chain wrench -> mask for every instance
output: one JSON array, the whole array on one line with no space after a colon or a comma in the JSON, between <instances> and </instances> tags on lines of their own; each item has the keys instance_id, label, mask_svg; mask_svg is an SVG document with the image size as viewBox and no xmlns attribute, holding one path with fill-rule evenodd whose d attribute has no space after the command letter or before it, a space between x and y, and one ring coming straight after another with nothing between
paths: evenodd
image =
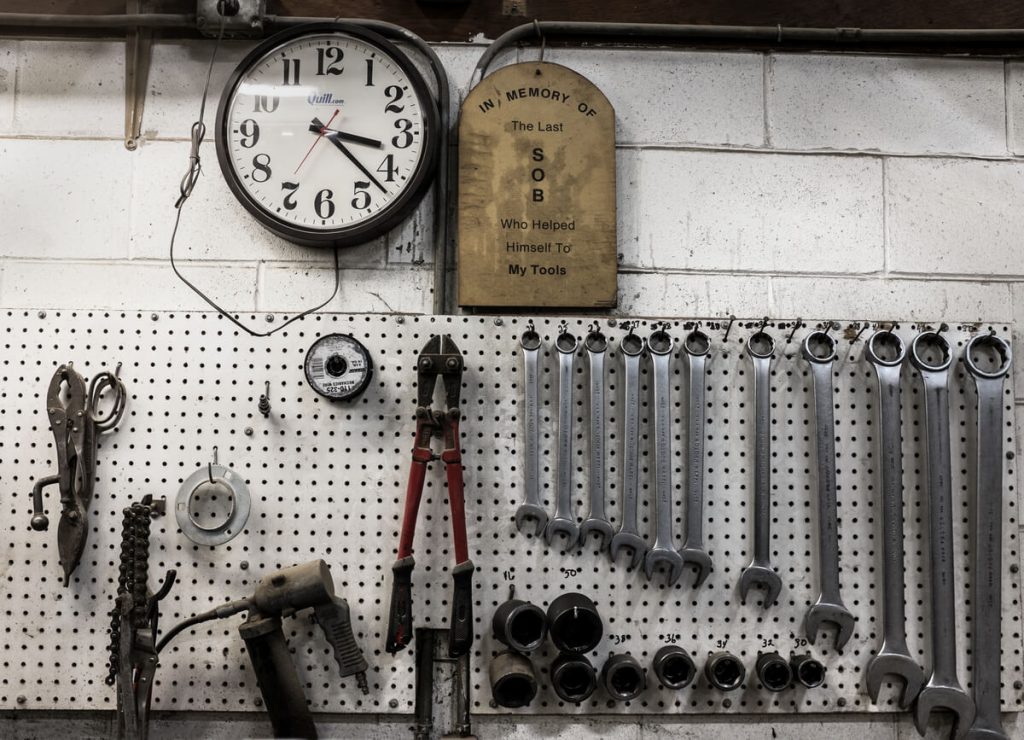
<instances>
[{"instance_id":1,"label":"chain wrench","mask_svg":"<svg viewBox=\"0 0 1024 740\"><path fill-rule=\"evenodd\" d=\"M840 594L838 528L837 515L834 406L832 378L833 365L837 355L836 341L826 331L813 331L805 339L802 346L802 355L810 367L813 383L815 414L818 501L819 579L820 594L816 602L806 612L804 623L807 640L813 644L823 622L833 623L838 629L835 641L836 650L841 650L853 634L855 618L843 604Z\"/></svg>"},{"instance_id":2,"label":"chain wrench","mask_svg":"<svg viewBox=\"0 0 1024 740\"><path fill-rule=\"evenodd\" d=\"M755 586L766 589L762 604L765 609L776 602L781 591L781 579L771 565L771 513L770 460L771 424L770 396L771 392L770 369L775 347L774 339L761 329L749 337L745 348L752 361L754 372L755 473L754 478L754 553L752 561L742 573L739 582L739 589L742 600L746 601L749 590Z\"/></svg>"},{"instance_id":3,"label":"chain wrench","mask_svg":"<svg viewBox=\"0 0 1024 740\"><path fill-rule=\"evenodd\" d=\"M865 674L868 694L876 704L884 676L897 676L904 682L900 706L908 709L924 684L923 670L910 654L906 638L904 550L903 489L900 380L907 349L900 337L890 331L880 331L872 335L865 344L864 356L873 368L878 381L880 437L879 451L881 471L883 552L883 617L884 631L882 643L876 655L868 663Z\"/></svg>"},{"instance_id":4,"label":"chain wrench","mask_svg":"<svg viewBox=\"0 0 1024 740\"><path fill-rule=\"evenodd\" d=\"M540 493L539 450L539 349L542 341L531 322L522 336L520 342L523 351L525 370L525 500L518 508L515 515L516 529L525 534L529 533L539 537L544 531L548 522L548 514L541 501ZM526 528L529 521L533 526Z\"/></svg>"},{"instance_id":5,"label":"chain wrench","mask_svg":"<svg viewBox=\"0 0 1024 740\"><path fill-rule=\"evenodd\" d=\"M684 565L688 563L696 567L695 587L702 585L712 570L712 562L704 547L703 538L704 437L706 365L711 346L710 337L695 328L685 338L683 344L688 363L687 492L686 521L686 539L680 552Z\"/></svg>"},{"instance_id":6,"label":"chain wrench","mask_svg":"<svg viewBox=\"0 0 1024 740\"><path fill-rule=\"evenodd\" d=\"M672 478L671 436L670 361L673 348L673 340L664 329L658 329L649 336L647 344L650 351L654 368L653 375L655 496L656 502L656 537L654 545L646 555L644 563L647 579L652 579L656 568L663 564L668 566L668 585L674 585L682 574L683 558L674 547L673 536L672 499L673 493Z\"/></svg>"},{"instance_id":7,"label":"chain wrench","mask_svg":"<svg viewBox=\"0 0 1024 740\"><path fill-rule=\"evenodd\" d=\"M604 550L610 542L614 531L606 516L605 505L605 454L604 437L605 431L604 400L604 376L605 356L608 344L605 336L595 326L584 340L584 346L588 353L590 376L590 507L588 517L579 525L579 543L584 543L590 533L597 533L599 540L598 550Z\"/></svg>"},{"instance_id":8,"label":"chain wrench","mask_svg":"<svg viewBox=\"0 0 1024 740\"><path fill-rule=\"evenodd\" d=\"M1002 465L1003 391L1004 380L1010 369L1012 355L1008 343L993 334L974 336L964 349L963 359L966 370L973 377L977 394L977 435L974 537L973 590L973 680L976 715L966 737L970 740L1007 740L1008 736L1002 726L1000 708L1001 576L1003 469ZM980 368L971 353L980 348L986 348L995 352L1000 363L996 369L989 371Z\"/></svg>"},{"instance_id":9,"label":"chain wrench","mask_svg":"<svg viewBox=\"0 0 1024 740\"><path fill-rule=\"evenodd\" d=\"M575 515L573 510L572 469L573 415L573 389L574 385L573 368L575 355L578 345L578 339L567 330L567 326L563 323L555 343L559 356L559 399L558 414L559 422L557 444L557 468L556 487L557 503L555 517L546 525L545 538L549 547L557 533L566 537L565 550L571 550L578 541L579 533Z\"/></svg>"},{"instance_id":10,"label":"chain wrench","mask_svg":"<svg viewBox=\"0 0 1024 740\"><path fill-rule=\"evenodd\" d=\"M931 570L932 675L918 697L915 712L915 724L920 734L924 735L930 713L937 709L946 709L956 715L954 736L962 739L976 714L973 701L960 686L957 671L952 515L952 506L948 382L948 371L952 361L950 346L940 333L930 331L919 334L912 342L910 352L911 363L918 369L924 391L927 446L926 466L927 470L929 532L929 555ZM921 354L928 348L939 352L943 358L936 362Z\"/></svg>"},{"instance_id":11,"label":"chain wrench","mask_svg":"<svg viewBox=\"0 0 1024 740\"><path fill-rule=\"evenodd\" d=\"M639 479L639 400L640 382L639 375L641 358L645 345L645 339L633 333L632 327L620 343L625 369L624 405L625 403L623 474L623 507L622 520L619 531L612 537L609 547L609 553L613 563L623 548L630 550L630 567L637 568L644 559L647 551L646 543L639 534L637 519Z\"/></svg>"}]
</instances>

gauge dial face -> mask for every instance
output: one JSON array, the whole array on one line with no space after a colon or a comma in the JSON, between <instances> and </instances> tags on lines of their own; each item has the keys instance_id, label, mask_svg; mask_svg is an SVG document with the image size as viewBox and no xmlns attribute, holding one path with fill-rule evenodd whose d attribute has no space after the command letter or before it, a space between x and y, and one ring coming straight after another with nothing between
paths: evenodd
<instances>
[{"instance_id":1,"label":"gauge dial face","mask_svg":"<svg viewBox=\"0 0 1024 740\"><path fill-rule=\"evenodd\" d=\"M315 24L300 34L292 30L265 43L240 65L222 100L219 121L218 155L227 181L243 205L275 233L301 243L347 245L372 239L395 225L419 199L436 163L437 113L422 78L404 55L389 43L364 31L324 30L333 24Z\"/></svg>"}]
</instances>

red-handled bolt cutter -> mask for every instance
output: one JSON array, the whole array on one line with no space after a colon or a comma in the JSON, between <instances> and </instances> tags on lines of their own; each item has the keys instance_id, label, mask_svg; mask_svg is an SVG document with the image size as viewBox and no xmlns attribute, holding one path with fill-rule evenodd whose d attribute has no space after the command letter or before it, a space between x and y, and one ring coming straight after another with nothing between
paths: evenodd
<instances>
[{"instance_id":1,"label":"red-handled bolt cutter","mask_svg":"<svg viewBox=\"0 0 1024 740\"><path fill-rule=\"evenodd\" d=\"M460 400L464 362L462 354L449 335L431 337L417 359L418 390L415 441L396 562L393 566L393 585L386 645L387 652L396 653L408 644L412 636L412 593L411 576L414 565L413 550L414 532L428 464L440 458L446 468L455 562L453 570L452 610L449 633L449 653L453 658L467 654L473 641L472 590L473 563L469 558L466 532L463 472L461 461L459 423L461 417ZM438 376L442 376L445 393L445 410L436 410L431 407ZM430 447L434 435L445 440L441 456L435 456Z\"/></svg>"}]
</instances>

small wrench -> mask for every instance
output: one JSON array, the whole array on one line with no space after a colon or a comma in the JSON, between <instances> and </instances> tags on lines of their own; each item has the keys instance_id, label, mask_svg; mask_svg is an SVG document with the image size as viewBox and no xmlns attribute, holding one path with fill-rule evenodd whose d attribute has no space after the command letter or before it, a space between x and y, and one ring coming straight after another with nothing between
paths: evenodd
<instances>
[{"instance_id":1,"label":"small wrench","mask_svg":"<svg viewBox=\"0 0 1024 740\"><path fill-rule=\"evenodd\" d=\"M686 523L686 539L680 551L684 564L693 564L696 569L695 587L702 585L712 570L712 560L704 548L703 537L704 438L706 365L711 346L710 337L695 328L684 340L683 345L688 362L687 492Z\"/></svg>"},{"instance_id":2,"label":"small wrench","mask_svg":"<svg viewBox=\"0 0 1024 740\"><path fill-rule=\"evenodd\" d=\"M766 589L762 604L765 609L776 602L781 591L781 579L771 565L770 527L771 523L770 452L771 430L770 387L770 367L775 348L775 340L761 329L749 337L745 348L752 361L754 372L754 425L755 429L754 492L754 553L752 561L742 573L739 582L739 589L742 600L746 601L749 590L755 586Z\"/></svg>"},{"instance_id":3,"label":"small wrench","mask_svg":"<svg viewBox=\"0 0 1024 740\"><path fill-rule=\"evenodd\" d=\"M515 523L518 530L525 534L529 533L539 537L544 531L548 521L548 514L541 502L539 475L539 434L538 361L541 338L530 322L520 341L523 350L525 371L525 500L518 508L515 515ZM533 524L528 529L527 522Z\"/></svg>"},{"instance_id":4,"label":"small wrench","mask_svg":"<svg viewBox=\"0 0 1024 740\"><path fill-rule=\"evenodd\" d=\"M819 580L820 594L815 604L808 609L804 621L805 631L808 641L813 644L823 622L830 622L838 627L834 646L840 651L853 634L855 618L844 605L840 596L836 477L834 406L832 380L833 364L837 354L836 341L826 331L813 331L805 339L802 346L802 355L810 367L813 383L815 415L818 501Z\"/></svg>"},{"instance_id":5,"label":"small wrench","mask_svg":"<svg viewBox=\"0 0 1024 740\"><path fill-rule=\"evenodd\" d=\"M867 692L876 704L884 676L897 676L904 682L900 706L908 709L924 684L923 670L910 654L906 639L905 608L904 536L902 470L900 377L906 354L905 345L899 336L889 331L879 331L866 341L864 356L873 368L878 381L880 437L879 450L881 469L883 556L883 616L884 632L881 647L866 667Z\"/></svg>"},{"instance_id":6,"label":"small wrench","mask_svg":"<svg viewBox=\"0 0 1024 740\"><path fill-rule=\"evenodd\" d=\"M608 339L595 327L584 340L584 346L588 353L590 373L590 502L589 515L579 526L579 543L583 544L591 533L597 534L599 541L598 550L604 550L610 542L614 531L606 516L605 507L605 455L604 436L605 432L604 401L604 366Z\"/></svg>"},{"instance_id":7,"label":"small wrench","mask_svg":"<svg viewBox=\"0 0 1024 740\"><path fill-rule=\"evenodd\" d=\"M619 531L612 537L609 547L609 554L612 561L616 561L619 552L624 548L630 552L630 567L637 568L644 559L647 549L644 539L639 535L637 519L639 476L639 399L640 383L639 374L641 358L646 341L631 330L619 343L625 366L625 389L624 394L625 416L624 420L623 491L623 505L622 520Z\"/></svg>"},{"instance_id":8,"label":"small wrench","mask_svg":"<svg viewBox=\"0 0 1024 740\"><path fill-rule=\"evenodd\" d=\"M670 363L674 340L664 329L657 329L647 338L654 368L653 375L655 495L656 503L656 537L654 545L645 557L645 572L648 579L652 579L656 568L663 564L668 566L668 585L674 585L682 574L683 558L674 547L673 536L672 501L673 491L672 481L671 434Z\"/></svg>"},{"instance_id":9,"label":"small wrench","mask_svg":"<svg viewBox=\"0 0 1024 740\"><path fill-rule=\"evenodd\" d=\"M991 333L974 336L964 349L963 359L966 370L974 378L977 394L977 436L974 537L973 592L973 680L976 715L966 737L970 740L1007 740L1000 713L1001 574L1003 471L1002 451L1003 423L1003 386L1013 358L1008 343ZM981 348L993 350L1001 364L993 370L984 370L977 365L972 353Z\"/></svg>"},{"instance_id":10,"label":"small wrench","mask_svg":"<svg viewBox=\"0 0 1024 740\"><path fill-rule=\"evenodd\" d=\"M545 538L549 547L556 533L566 537L565 550L573 549L578 540L578 528L573 508L572 473L573 409L573 390L574 384L573 369L575 353L578 346L578 339L563 325L554 345L559 353L559 399L558 414L559 420L557 450L557 471L556 486L557 503L555 517L546 525Z\"/></svg>"},{"instance_id":11,"label":"small wrench","mask_svg":"<svg viewBox=\"0 0 1024 740\"><path fill-rule=\"evenodd\" d=\"M949 343L937 332L930 331L919 334L911 344L910 356L912 364L918 369L924 391L927 450L926 456L929 529L929 556L931 572L932 675L918 697L915 710L915 724L920 734L924 735L930 713L937 709L946 709L956 715L954 737L963 739L975 716L974 702L960 686L957 671L953 546L948 374L952 359ZM929 347L941 355L941 360L935 361L923 354Z\"/></svg>"}]
</instances>

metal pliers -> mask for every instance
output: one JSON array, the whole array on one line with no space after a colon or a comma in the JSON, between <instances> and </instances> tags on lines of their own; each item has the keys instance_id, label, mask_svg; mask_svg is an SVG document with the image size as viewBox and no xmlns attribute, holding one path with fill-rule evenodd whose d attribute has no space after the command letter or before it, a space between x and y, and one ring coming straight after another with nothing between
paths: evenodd
<instances>
[{"instance_id":1,"label":"metal pliers","mask_svg":"<svg viewBox=\"0 0 1024 740\"><path fill-rule=\"evenodd\" d=\"M57 474L38 479L33 488L33 514L30 527L37 531L47 531L49 524L43 505L43 488L58 483L62 511L58 527L58 551L66 587L84 552L88 531L87 513L95 486L96 442L98 434L113 428L121 420L127 395L123 383L115 374L104 372L97 375L88 386L80 374L68 363L57 368L49 384L46 400L48 420L54 436L58 470ZM96 406L106 390L112 391L112 405L107 415L97 415Z\"/></svg>"},{"instance_id":2,"label":"metal pliers","mask_svg":"<svg viewBox=\"0 0 1024 740\"><path fill-rule=\"evenodd\" d=\"M393 582L386 650L393 654L405 647L412 637L412 612L411 574L414 566L413 549L414 532L428 464L438 459L445 463L455 559L449 641L449 653L454 658L469 652L473 639L472 596L472 576L475 566L469 558L465 521L464 486L460 447L459 422L461 417L460 400L464 362L462 353L448 335L432 337L423 348L417 360L418 391L415 441L396 562L393 566ZM445 392L445 410L431 409L438 376L442 376ZM441 456L433 455L430 444L435 435L445 440Z\"/></svg>"}]
</instances>

